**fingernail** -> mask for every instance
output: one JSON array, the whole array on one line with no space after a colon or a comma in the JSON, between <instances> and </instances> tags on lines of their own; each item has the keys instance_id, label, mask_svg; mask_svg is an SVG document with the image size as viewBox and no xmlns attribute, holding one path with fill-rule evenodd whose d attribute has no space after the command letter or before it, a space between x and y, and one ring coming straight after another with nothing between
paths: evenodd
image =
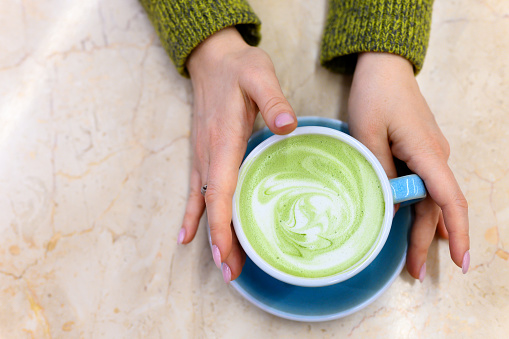
<instances>
[{"instance_id":1,"label":"fingernail","mask_svg":"<svg viewBox=\"0 0 509 339\"><path fill-rule=\"evenodd\" d=\"M213 259L216 265L220 270L221 268L221 255L219 249L216 245L213 245L212 248Z\"/></svg>"},{"instance_id":2,"label":"fingernail","mask_svg":"<svg viewBox=\"0 0 509 339\"><path fill-rule=\"evenodd\" d=\"M229 284L231 280L231 270L229 266L225 263L223 263L222 266L222 271L223 279L226 284Z\"/></svg>"},{"instance_id":3,"label":"fingernail","mask_svg":"<svg viewBox=\"0 0 509 339\"><path fill-rule=\"evenodd\" d=\"M419 281L422 283L426 275L426 263L424 263L421 268L420 270L419 277Z\"/></svg>"},{"instance_id":4,"label":"fingernail","mask_svg":"<svg viewBox=\"0 0 509 339\"><path fill-rule=\"evenodd\" d=\"M181 228L181 229L178 236L177 242L179 245L183 243L185 236L186 232L184 228Z\"/></svg>"},{"instance_id":5,"label":"fingernail","mask_svg":"<svg viewBox=\"0 0 509 339\"><path fill-rule=\"evenodd\" d=\"M291 124L295 121L293 117L293 116L288 113L282 113L278 115L275 120L275 126L278 128Z\"/></svg>"},{"instance_id":6,"label":"fingernail","mask_svg":"<svg viewBox=\"0 0 509 339\"><path fill-rule=\"evenodd\" d=\"M468 250L467 252L465 252L462 263L462 273L465 274L467 273L469 268L470 262L470 255Z\"/></svg>"}]
</instances>

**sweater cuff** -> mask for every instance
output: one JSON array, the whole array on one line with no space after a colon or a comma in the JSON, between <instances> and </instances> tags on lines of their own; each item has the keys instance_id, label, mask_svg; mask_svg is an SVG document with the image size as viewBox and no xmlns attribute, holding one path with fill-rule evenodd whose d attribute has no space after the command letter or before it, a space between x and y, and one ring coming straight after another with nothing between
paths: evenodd
<instances>
[{"instance_id":1,"label":"sweater cuff","mask_svg":"<svg viewBox=\"0 0 509 339\"><path fill-rule=\"evenodd\" d=\"M416 75L422 68L428 44L433 0L387 0L383 1L369 0L330 0L325 30L322 42L320 61L323 66L333 71L343 73L353 73L357 60L357 54L361 52L386 52L399 55L407 59L413 64Z\"/></svg>"},{"instance_id":2,"label":"sweater cuff","mask_svg":"<svg viewBox=\"0 0 509 339\"><path fill-rule=\"evenodd\" d=\"M189 77L186 67L186 62L193 49L209 36L226 27L235 26L248 45L256 46L261 39L260 30L261 23L246 0L202 0L198 1L182 0L140 0L148 15L165 49L181 75Z\"/></svg>"}]
</instances>

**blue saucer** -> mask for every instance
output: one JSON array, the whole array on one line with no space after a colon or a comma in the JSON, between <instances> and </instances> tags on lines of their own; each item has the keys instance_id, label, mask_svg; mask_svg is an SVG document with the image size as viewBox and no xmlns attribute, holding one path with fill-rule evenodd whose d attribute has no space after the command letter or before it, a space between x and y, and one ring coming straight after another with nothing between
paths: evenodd
<instances>
[{"instance_id":1,"label":"blue saucer","mask_svg":"<svg viewBox=\"0 0 509 339\"><path fill-rule=\"evenodd\" d=\"M257 267L248 257L241 274L231 285L245 298L259 308L274 315L284 318L297 321L312 322L332 320L346 316L362 309L377 299L392 283L400 273L405 263L408 235L412 222L411 207L407 206L399 209L393 221L391 231L384 247L375 260L361 272L348 280L331 286L321 287L300 287L284 283L270 276ZM347 125L343 122L331 119L316 117L300 117L298 126L322 126L336 129L348 133ZM266 128L254 133L248 144L246 154L250 153L253 148L273 134Z\"/></svg>"}]
</instances>

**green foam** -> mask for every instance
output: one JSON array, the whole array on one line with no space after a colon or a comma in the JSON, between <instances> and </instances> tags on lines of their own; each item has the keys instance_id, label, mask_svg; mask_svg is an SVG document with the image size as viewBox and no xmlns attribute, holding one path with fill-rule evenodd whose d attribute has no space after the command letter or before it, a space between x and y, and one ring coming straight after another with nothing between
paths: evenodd
<instances>
[{"instance_id":1,"label":"green foam","mask_svg":"<svg viewBox=\"0 0 509 339\"><path fill-rule=\"evenodd\" d=\"M324 277L347 271L356 265L371 250L380 232L385 212L385 204L380 182L373 167L356 149L333 137L311 134L287 138L270 146L254 160L244 166L240 175L243 184L237 190L240 221L249 242L262 259L279 270L298 277Z\"/></svg>"}]
</instances>

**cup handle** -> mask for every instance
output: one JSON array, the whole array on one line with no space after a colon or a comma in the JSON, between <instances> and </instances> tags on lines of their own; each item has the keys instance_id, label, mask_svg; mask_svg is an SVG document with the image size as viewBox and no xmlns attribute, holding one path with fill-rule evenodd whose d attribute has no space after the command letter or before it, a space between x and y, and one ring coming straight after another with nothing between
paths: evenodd
<instances>
[{"instance_id":1,"label":"cup handle","mask_svg":"<svg viewBox=\"0 0 509 339\"><path fill-rule=\"evenodd\" d=\"M399 177L389 180L391 186L394 204L406 202L405 205L411 204L421 200L425 198L427 194L426 189L424 183L420 177L415 174Z\"/></svg>"}]
</instances>

